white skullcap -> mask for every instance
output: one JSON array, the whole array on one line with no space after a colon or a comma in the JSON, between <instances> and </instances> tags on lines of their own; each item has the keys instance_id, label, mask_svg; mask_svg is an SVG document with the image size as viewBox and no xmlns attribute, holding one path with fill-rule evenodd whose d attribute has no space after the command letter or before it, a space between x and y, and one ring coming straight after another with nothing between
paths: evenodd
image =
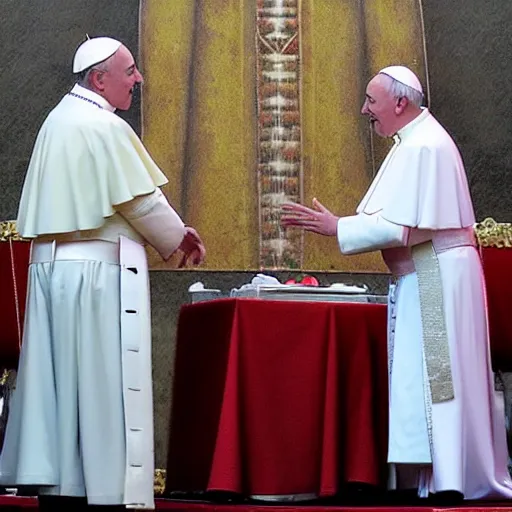
<instances>
[{"instance_id":1,"label":"white skullcap","mask_svg":"<svg viewBox=\"0 0 512 512\"><path fill-rule=\"evenodd\" d=\"M420 82L418 78L411 70L404 66L389 66L379 71L379 74L385 74L396 80L401 83L410 87L423 94L423 90Z\"/></svg>"},{"instance_id":2,"label":"white skullcap","mask_svg":"<svg viewBox=\"0 0 512 512\"><path fill-rule=\"evenodd\" d=\"M73 73L78 73L87 69L94 65L104 61L111 56L118 50L122 43L114 39L107 37L98 37L96 38L89 39L80 45L75 54L73 62Z\"/></svg>"}]
</instances>

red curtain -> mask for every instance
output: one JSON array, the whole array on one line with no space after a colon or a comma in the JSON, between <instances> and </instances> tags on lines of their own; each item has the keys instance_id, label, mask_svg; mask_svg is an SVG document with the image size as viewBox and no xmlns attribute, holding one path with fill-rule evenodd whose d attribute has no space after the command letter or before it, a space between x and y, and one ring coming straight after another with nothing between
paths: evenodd
<instances>
[{"instance_id":1,"label":"red curtain","mask_svg":"<svg viewBox=\"0 0 512 512\"><path fill-rule=\"evenodd\" d=\"M485 247L481 249L487 293L489 322L492 362L494 370L500 370L506 372L512 372L512 324L511 320L512 312L512 248Z\"/></svg>"},{"instance_id":2,"label":"red curtain","mask_svg":"<svg viewBox=\"0 0 512 512\"><path fill-rule=\"evenodd\" d=\"M9 241L0 243L0 305L1 317L0 340L0 367L8 369L16 369L18 364L20 339L25 310L25 302L27 286L30 243L25 241Z\"/></svg>"}]
</instances>

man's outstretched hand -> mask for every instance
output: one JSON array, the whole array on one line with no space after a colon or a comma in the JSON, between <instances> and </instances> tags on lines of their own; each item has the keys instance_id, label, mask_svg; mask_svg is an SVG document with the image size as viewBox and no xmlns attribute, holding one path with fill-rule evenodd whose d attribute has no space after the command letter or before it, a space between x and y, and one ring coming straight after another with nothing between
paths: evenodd
<instances>
[{"instance_id":1,"label":"man's outstretched hand","mask_svg":"<svg viewBox=\"0 0 512 512\"><path fill-rule=\"evenodd\" d=\"M296 227L327 236L335 236L337 233L337 228L339 217L337 217L325 207L315 198L313 200L313 209L300 204L294 203L284 203L281 207L281 224L285 227Z\"/></svg>"}]
</instances>

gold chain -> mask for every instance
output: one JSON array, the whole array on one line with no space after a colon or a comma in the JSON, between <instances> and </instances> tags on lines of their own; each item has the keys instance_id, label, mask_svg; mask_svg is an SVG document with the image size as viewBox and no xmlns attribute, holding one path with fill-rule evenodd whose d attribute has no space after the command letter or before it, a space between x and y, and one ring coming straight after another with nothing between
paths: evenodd
<instances>
[{"instance_id":1,"label":"gold chain","mask_svg":"<svg viewBox=\"0 0 512 512\"><path fill-rule=\"evenodd\" d=\"M11 265L13 281L13 285L15 301L18 340L19 349L21 350L21 345L22 341L21 334L21 317L20 312L18 291L14 255L13 243L11 238L9 238L9 242L11 261Z\"/></svg>"}]
</instances>

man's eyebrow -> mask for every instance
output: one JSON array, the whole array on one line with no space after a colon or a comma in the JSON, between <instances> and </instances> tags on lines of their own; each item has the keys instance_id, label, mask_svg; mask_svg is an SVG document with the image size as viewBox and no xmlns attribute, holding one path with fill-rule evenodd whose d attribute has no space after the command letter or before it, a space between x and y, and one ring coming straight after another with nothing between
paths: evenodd
<instances>
[{"instance_id":1,"label":"man's eyebrow","mask_svg":"<svg viewBox=\"0 0 512 512\"><path fill-rule=\"evenodd\" d=\"M127 68L127 71L130 71L134 69L136 65L134 62L132 65Z\"/></svg>"},{"instance_id":2,"label":"man's eyebrow","mask_svg":"<svg viewBox=\"0 0 512 512\"><path fill-rule=\"evenodd\" d=\"M365 93L366 98L370 99L374 99L372 96L367 93Z\"/></svg>"}]
</instances>

